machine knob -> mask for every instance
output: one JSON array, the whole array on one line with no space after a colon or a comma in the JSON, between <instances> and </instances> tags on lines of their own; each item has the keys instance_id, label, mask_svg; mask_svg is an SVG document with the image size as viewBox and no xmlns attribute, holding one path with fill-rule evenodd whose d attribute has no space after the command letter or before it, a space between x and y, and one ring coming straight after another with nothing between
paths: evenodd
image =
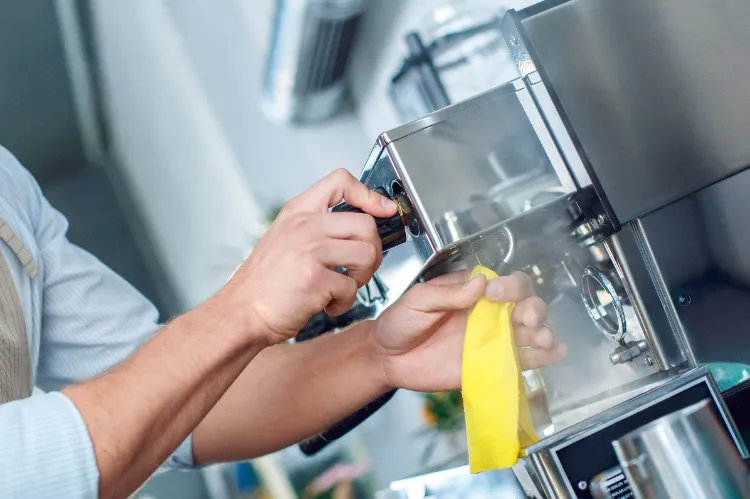
<instances>
[{"instance_id":1,"label":"machine knob","mask_svg":"<svg viewBox=\"0 0 750 499\"><path fill-rule=\"evenodd\" d=\"M620 345L616 349L609 357L610 361L613 365L623 364L627 362L630 362L649 349L648 343L642 339L638 341L631 341Z\"/></svg>"}]
</instances>

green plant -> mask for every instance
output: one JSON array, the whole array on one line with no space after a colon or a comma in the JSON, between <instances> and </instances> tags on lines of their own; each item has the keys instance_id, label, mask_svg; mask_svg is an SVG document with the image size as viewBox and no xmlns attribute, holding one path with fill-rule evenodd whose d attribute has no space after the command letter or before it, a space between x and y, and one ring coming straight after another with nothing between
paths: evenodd
<instances>
[{"instance_id":1,"label":"green plant","mask_svg":"<svg viewBox=\"0 0 750 499\"><path fill-rule=\"evenodd\" d=\"M427 427L418 432L418 436L426 436L429 440L421 458L423 466L428 463L440 440L442 435L455 435L465 427L465 421L462 396L460 390L436 393L427 393L421 394L424 400L423 411L423 418Z\"/></svg>"}]
</instances>

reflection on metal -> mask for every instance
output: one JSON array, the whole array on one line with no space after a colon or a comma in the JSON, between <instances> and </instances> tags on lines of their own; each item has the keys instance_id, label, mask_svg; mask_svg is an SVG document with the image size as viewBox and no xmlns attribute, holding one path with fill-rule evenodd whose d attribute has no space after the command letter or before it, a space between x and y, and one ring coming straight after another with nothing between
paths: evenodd
<instances>
[{"instance_id":1,"label":"reflection on metal","mask_svg":"<svg viewBox=\"0 0 750 499\"><path fill-rule=\"evenodd\" d=\"M437 225L438 233L443 241L445 241L450 244L460 240L466 236L461 230L458 223L458 218L455 213L448 211L443 216Z\"/></svg>"},{"instance_id":2,"label":"reflection on metal","mask_svg":"<svg viewBox=\"0 0 750 499\"><path fill-rule=\"evenodd\" d=\"M750 499L750 483L746 466L724 427L717 418L709 401L703 401L661 418L618 439L613 444L622 468L627 477L636 499L708 499L723 498Z\"/></svg>"},{"instance_id":3,"label":"reflection on metal","mask_svg":"<svg viewBox=\"0 0 750 499\"><path fill-rule=\"evenodd\" d=\"M584 269L581 279L580 290L582 300L591 319L605 335L617 342L623 341L627 332L627 325L621 299L610 280L602 271L593 266L589 266Z\"/></svg>"},{"instance_id":4,"label":"reflection on metal","mask_svg":"<svg viewBox=\"0 0 750 499\"><path fill-rule=\"evenodd\" d=\"M389 94L401 121L406 123L420 118L454 103L461 101L504 82L514 70L499 28L501 18L506 10L494 5L470 8L456 7L447 3L431 11L421 30L407 32L404 36L408 54L402 65L391 79Z\"/></svg>"},{"instance_id":5,"label":"reflection on metal","mask_svg":"<svg viewBox=\"0 0 750 499\"><path fill-rule=\"evenodd\" d=\"M524 202L524 212L529 210L547 202L553 200L566 192L564 188L560 186L552 187L542 192L538 192L532 195L533 196Z\"/></svg>"}]
</instances>

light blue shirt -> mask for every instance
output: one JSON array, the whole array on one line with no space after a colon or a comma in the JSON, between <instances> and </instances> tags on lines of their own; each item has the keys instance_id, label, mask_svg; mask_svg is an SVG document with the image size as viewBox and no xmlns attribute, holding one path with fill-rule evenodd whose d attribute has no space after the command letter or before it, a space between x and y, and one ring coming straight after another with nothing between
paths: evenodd
<instances>
[{"instance_id":1,"label":"light blue shirt","mask_svg":"<svg viewBox=\"0 0 750 499\"><path fill-rule=\"evenodd\" d=\"M98 494L99 475L92 444L84 422L76 407L60 390L71 383L95 377L128 357L159 328L157 311L150 302L124 280L91 255L68 241L66 235L68 225L66 219L47 202L34 179L7 150L0 147L0 219L5 221L22 241L39 268L36 277L32 278L11 249L0 239L0 250L7 261L22 304L28 337L34 393L30 398L0 404L0 497L4 499L95 498ZM192 447L189 437L161 469L188 468L192 466Z\"/></svg>"}]
</instances>

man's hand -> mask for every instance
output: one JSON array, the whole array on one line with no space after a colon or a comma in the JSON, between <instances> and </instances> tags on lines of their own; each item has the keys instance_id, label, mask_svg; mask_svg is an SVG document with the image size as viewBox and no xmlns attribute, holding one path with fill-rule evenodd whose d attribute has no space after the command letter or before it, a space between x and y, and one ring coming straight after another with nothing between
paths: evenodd
<instances>
[{"instance_id":1,"label":"man's hand","mask_svg":"<svg viewBox=\"0 0 750 499\"><path fill-rule=\"evenodd\" d=\"M381 359L385 381L389 386L425 392L459 389L461 385L461 369L464 336L469 309L483 296L499 302L517 302L512 314L516 343L519 348L518 356L523 371L554 363L562 359L568 353L565 345L555 343L552 331L545 325L547 310L544 301L532 295L531 279L525 274L518 272L508 276L502 276L488 282L484 276L478 276L466 283L467 273L451 274L413 287L375 321L372 338Z\"/></svg>"},{"instance_id":2,"label":"man's hand","mask_svg":"<svg viewBox=\"0 0 750 499\"><path fill-rule=\"evenodd\" d=\"M329 315L338 315L348 310L354 302L357 290L369 281L382 260L382 248L373 216L382 217L392 216L397 208L394 203L364 186L345 170L337 170L287 204L246 261L223 291L232 297L228 301L237 309L250 313L249 320L261 323L268 331L267 341L271 344L281 343L295 336L311 316L325 309ZM328 209L343 200L369 214L343 213L330 213ZM334 271L335 266L346 268L347 272L343 274Z\"/></svg>"}]
</instances>

